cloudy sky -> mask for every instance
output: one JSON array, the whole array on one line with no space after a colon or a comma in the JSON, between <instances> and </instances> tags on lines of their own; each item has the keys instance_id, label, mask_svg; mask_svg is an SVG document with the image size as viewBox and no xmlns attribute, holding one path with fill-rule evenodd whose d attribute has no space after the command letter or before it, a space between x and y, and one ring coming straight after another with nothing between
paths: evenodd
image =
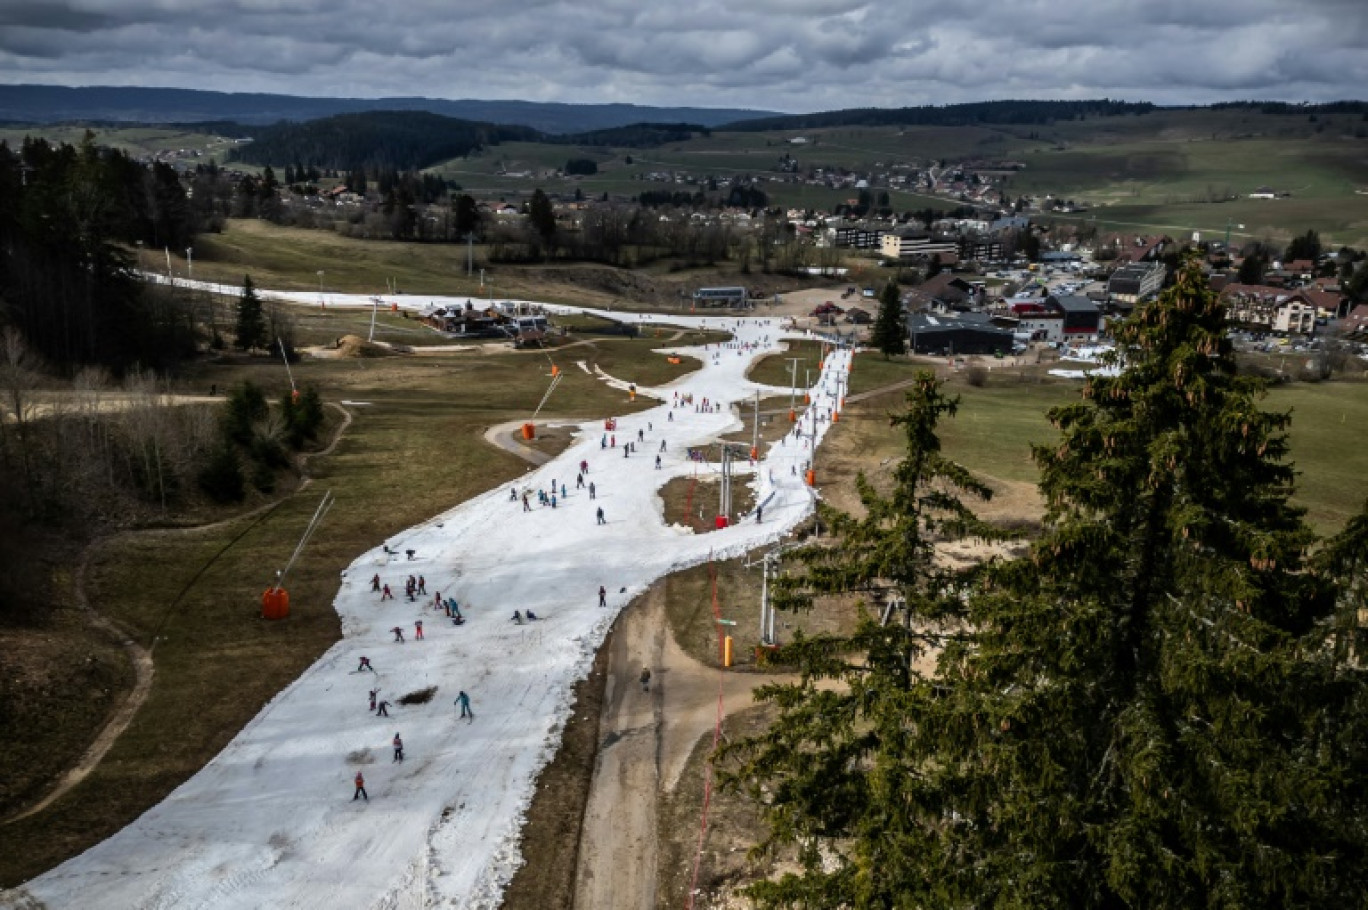
<instances>
[{"instance_id":1,"label":"cloudy sky","mask_svg":"<svg viewBox=\"0 0 1368 910\"><path fill-rule=\"evenodd\" d=\"M1230 99L1333 100L1368 96L1368 0L896 0L879 4L849 0L480 0L0 0L0 83L155 86L344 97L419 95L431 97L741 107L797 112L859 106L897 106L1006 98L1119 98L1167 103L1201 103Z\"/></svg>"}]
</instances>

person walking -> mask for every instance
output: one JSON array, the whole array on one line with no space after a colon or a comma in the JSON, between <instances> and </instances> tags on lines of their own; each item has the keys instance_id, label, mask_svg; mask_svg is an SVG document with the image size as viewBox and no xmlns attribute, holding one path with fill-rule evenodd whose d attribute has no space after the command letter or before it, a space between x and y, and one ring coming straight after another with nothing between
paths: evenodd
<instances>
[{"instance_id":1,"label":"person walking","mask_svg":"<svg viewBox=\"0 0 1368 910\"><path fill-rule=\"evenodd\" d=\"M597 525L605 525L606 523L605 515L603 510L600 506L597 510Z\"/></svg>"},{"instance_id":2,"label":"person walking","mask_svg":"<svg viewBox=\"0 0 1368 910\"><path fill-rule=\"evenodd\" d=\"M474 716L470 706L469 696L463 690L459 691L455 702L460 708L460 718L466 718L473 723Z\"/></svg>"},{"instance_id":3,"label":"person walking","mask_svg":"<svg viewBox=\"0 0 1368 910\"><path fill-rule=\"evenodd\" d=\"M606 607L606 587L601 585L598 594L600 607Z\"/></svg>"},{"instance_id":4,"label":"person walking","mask_svg":"<svg viewBox=\"0 0 1368 910\"><path fill-rule=\"evenodd\" d=\"M373 577L371 581L371 589L372 593L379 592L381 589L381 584L380 577L377 572Z\"/></svg>"},{"instance_id":5,"label":"person walking","mask_svg":"<svg viewBox=\"0 0 1368 910\"><path fill-rule=\"evenodd\" d=\"M426 588L425 577L419 574L417 584L417 589L418 593L426 595L427 593Z\"/></svg>"},{"instance_id":6,"label":"person walking","mask_svg":"<svg viewBox=\"0 0 1368 910\"><path fill-rule=\"evenodd\" d=\"M354 778L355 792L354 791L353 802L359 797L368 802L368 795L365 788L365 780L362 772L358 770Z\"/></svg>"},{"instance_id":7,"label":"person walking","mask_svg":"<svg viewBox=\"0 0 1368 910\"><path fill-rule=\"evenodd\" d=\"M388 717L388 707L392 704L387 700L382 700L377 704L376 716L381 717Z\"/></svg>"},{"instance_id":8,"label":"person walking","mask_svg":"<svg viewBox=\"0 0 1368 910\"><path fill-rule=\"evenodd\" d=\"M392 763L397 762L403 763L404 757L404 746L400 735L397 731L392 742L394 753Z\"/></svg>"},{"instance_id":9,"label":"person walking","mask_svg":"<svg viewBox=\"0 0 1368 910\"><path fill-rule=\"evenodd\" d=\"M651 678L651 671L648 667L644 666L639 677L643 692L649 692L649 686Z\"/></svg>"}]
</instances>

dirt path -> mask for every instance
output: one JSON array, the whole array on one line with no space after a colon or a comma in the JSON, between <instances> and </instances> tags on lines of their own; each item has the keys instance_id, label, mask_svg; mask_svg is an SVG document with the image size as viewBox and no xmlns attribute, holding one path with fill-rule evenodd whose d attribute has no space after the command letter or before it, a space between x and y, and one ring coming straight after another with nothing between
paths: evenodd
<instances>
[{"instance_id":1,"label":"dirt path","mask_svg":"<svg viewBox=\"0 0 1368 910\"><path fill-rule=\"evenodd\" d=\"M657 824L660 797L673 790L698 739L714 730L720 695L725 714L751 706L753 688L784 677L719 670L704 666L686 654L674 640L665 615L663 585L657 585L623 615L612 639L606 691L600 725L600 745L588 802L582 824L574 906L578 908L616 907L655 910L658 861ZM639 679L643 665L652 669L649 691L643 691Z\"/></svg>"},{"instance_id":2,"label":"dirt path","mask_svg":"<svg viewBox=\"0 0 1368 910\"><path fill-rule=\"evenodd\" d=\"M524 422L515 420L491 426L484 432L484 439L491 445L518 456L534 465L543 465L552 460L552 456L526 445L521 440L521 428Z\"/></svg>"},{"instance_id":3,"label":"dirt path","mask_svg":"<svg viewBox=\"0 0 1368 910\"><path fill-rule=\"evenodd\" d=\"M23 811L4 820L2 824L10 824L44 810L88 777L128 726L150 694L155 670L151 651L139 644L108 618L96 611L86 597L85 584L90 557L95 547L128 535L120 534L93 541L83 549L76 575L75 593L78 604L89 616L90 623L108 634L125 648L135 671L135 685L111 715L86 751L41 800ZM126 534L173 534L196 533L218 529L246 518L251 520L248 530L286 500L282 499L244 514L217 522L186 528L134 531ZM319 452L300 455L301 471L312 458L333 453L352 421L351 413L336 403L329 403L343 418L328 446ZM190 583L197 579L228 547L213 556ZM303 491L313 480L305 475L296 493ZM229 546L242 536L238 535Z\"/></svg>"}]
</instances>

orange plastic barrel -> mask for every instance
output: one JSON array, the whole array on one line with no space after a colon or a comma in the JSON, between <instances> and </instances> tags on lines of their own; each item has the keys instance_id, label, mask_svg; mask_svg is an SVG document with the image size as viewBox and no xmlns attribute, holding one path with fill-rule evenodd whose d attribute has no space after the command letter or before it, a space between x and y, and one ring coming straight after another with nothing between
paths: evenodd
<instances>
[{"instance_id":1,"label":"orange plastic barrel","mask_svg":"<svg viewBox=\"0 0 1368 910\"><path fill-rule=\"evenodd\" d=\"M269 620L277 620L287 618L289 614L289 595L287 591L280 587L267 588L263 593L261 598L262 608L262 618Z\"/></svg>"}]
</instances>

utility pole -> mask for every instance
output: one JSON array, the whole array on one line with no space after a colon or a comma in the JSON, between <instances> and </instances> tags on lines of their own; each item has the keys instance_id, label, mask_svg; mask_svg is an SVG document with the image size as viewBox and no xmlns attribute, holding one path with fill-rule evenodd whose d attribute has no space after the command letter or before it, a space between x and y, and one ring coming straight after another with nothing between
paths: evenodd
<instances>
[{"instance_id":1,"label":"utility pole","mask_svg":"<svg viewBox=\"0 0 1368 910\"><path fill-rule=\"evenodd\" d=\"M727 518L728 523L730 523L731 499L730 483L731 479L731 452L729 444L723 443L721 447L721 486L719 514Z\"/></svg>"},{"instance_id":2,"label":"utility pole","mask_svg":"<svg viewBox=\"0 0 1368 910\"><path fill-rule=\"evenodd\" d=\"M751 460L758 460L759 417L759 411L760 393L756 389L754 402L753 423L753 440L750 454Z\"/></svg>"},{"instance_id":3,"label":"utility pole","mask_svg":"<svg viewBox=\"0 0 1368 910\"><path fill-rule=\"evenodd\" d=\"M796 398L796 372L798 364L802 358L787 358L791 365L791 392L789 416L791 422L796 420L795 400Z\"/></svg>"},{"instance_id":4,"label":"utility pole","mask_svg":"<svg viewBox=\"0 0 1368 910\"><path fill-rule=\"evenodd\" d=\"M473 276L473 232L468 232L467 237L467 277Z\"/></svg>"}]
</instances>

